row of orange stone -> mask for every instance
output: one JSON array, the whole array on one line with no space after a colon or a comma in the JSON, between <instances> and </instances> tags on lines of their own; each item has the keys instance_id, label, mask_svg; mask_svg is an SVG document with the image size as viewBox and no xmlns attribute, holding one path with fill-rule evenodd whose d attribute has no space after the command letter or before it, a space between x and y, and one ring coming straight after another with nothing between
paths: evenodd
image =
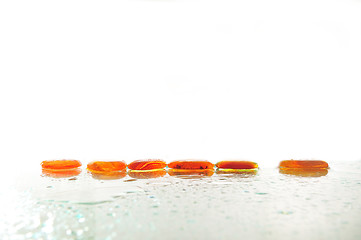
<instances>
[{"instance_id":1,"label":"row of orange stone","mask_svg":"<svg viewBox=\"0 0 361 240\"><path fill-rule=\"evenodd\" d=\"M259 164L249 161L235 161L231 160L227 161L221 161L215 164L212 163L206 160L192 160L190 159L173 161L167 164L164 160L158 159L143 159L141 160L136 160L127 165L124 161L94 161L87 164L87 169L92 172L111 172L122 171L127 168L131 170L141 170L139 171L149 170L162 169L168 166L168 168L173 169L202 170L213 169L215 165L219 169L257 169ZM284 168L318 169L328 169L328 163L320 160L285 160L280 162L279 167ZM80 161L76 160L46 160L41 163L42 169L57 171L73 169L78 168L82 165Z\"/></svg>"},{"instance_id":2,"label":"row of orange stone","mask_svg":"<svg viewBox=\"0 0 361 240\"><path fill-rule=\"evenodd\" d=\"M114 180L123 178L128 175L133 178L141 179L145 179L163 177L168 173L171 176L212 176L215 172L217 175L222 174L240 175L238 176L243 177L248 177L252 176L257 175L258 169L250 169L246 170L238 169L217 169L216 171L213 169L157 169L153 170L133 170L125 171L127 170L108 172L100 172L88 171L93 178L101 180ZM328 174L328 168L280 168L279 171L282 174L298 176L303 177L319 177L324 176ZM81 168L74 168L76 169L62 170L58 171L43 169L42 172L44 176L55 178L67 178L74 177L78 175L82 172ZM69 180L75 180L74 178Z\"/></svg>"}]
</instances>

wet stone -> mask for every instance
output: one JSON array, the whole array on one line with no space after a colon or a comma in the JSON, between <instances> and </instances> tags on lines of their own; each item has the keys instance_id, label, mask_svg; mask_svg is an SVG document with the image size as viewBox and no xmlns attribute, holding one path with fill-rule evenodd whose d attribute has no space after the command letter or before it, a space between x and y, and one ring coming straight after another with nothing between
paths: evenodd
<instances>
[{"instance_id":1,"label":"wet stone","mask_svg":"<svg viewBox=\"0 0 361 240\"><path fill-rule=\"evenodd\" d=\"M136 160L128 164L128 169L135 170L149 170L158 169L162 169L166 167L166 164L164 160L158 159L143 159L139 160Z\"/></svg>"},{"instance_id":2,"label":"wet stone","mask_svg":"<svg viewBox=\"0 0 361 240\"><path fill-rule=\"evenodd\" d=\"M254 162L248 161L230 160L224 160L226 161L221 161L217 163L216 162L216 167L222 169L254 169L258 168L258 164Z\"/></svg>"},{"instance_id":3,"label":"wet stone","mask_svg":"<svg viewBox=\"0 0 361 240\"><path fill-rule=\"evenodd\" d=\"M328 163L324 161L320 160L284 160L280 162L279 167L280 168L323 168L325 169L329 167Z\"/></svg>"},{"instance_id":4,"label":"wet stone","mask_svg":"<svg viewBox=\"0 0 361 240\"><path fill-rule=\"evenodd\" d=\"M87 164L87 169L92 172L110 172L121 171L126 169L126 163L123 161L94 161Z\"/></svg>"},{"instance_id":5,"label":"wet stone","mask_svg":"<svg viewBox=\"0 0 361 240\"><path fill-rule=\"evenodd\" d=\"M167 167L174 169L212 169L214 168L214 164L213 164L207 160L185 159L187 160L179 160L173 161L167 165L169 166Z\"/></svg>"},{"instance_id":6,"label":"wet stone","mask_svg":"<svg viewBox=\"0 0 361 240\"><path fill-rule=\"evenodd\" d=\"M57 170L72 169L80 167L82 165L80 161L78 160L46 160L42 162L41 165L43 169Z\"/></svg>"}]
</instances>

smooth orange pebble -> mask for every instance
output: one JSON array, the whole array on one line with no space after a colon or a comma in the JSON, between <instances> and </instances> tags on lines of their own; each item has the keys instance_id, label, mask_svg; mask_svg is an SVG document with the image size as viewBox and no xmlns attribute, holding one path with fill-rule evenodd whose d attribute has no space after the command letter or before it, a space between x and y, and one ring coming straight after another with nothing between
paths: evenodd
<instances>
[{"instance_id":1,"label":"smooth orange pebble","mask_svg":"<svg viewBox=\"0 0 361 240\"><path fill-rule=\"evenodd\" d=\"M130 177L140 179L146 179L162 177L166 175L166 170L164 169L158 169L154 170L130 170L128 173Z\"/></svg>"},{"instance_id":2,"label":"smooth orange pebble","mask_svg":"<svg viewBox=\"0 0 361 240\"><path fill-rule=\"evenodd\" d=\"M87 164L87 169L92 172L112 172L121 171L126 169L126 163L123 161L94 161Z\"/></svg>"},{"instance_id":3,"label":"smooth orange pebble","mask_svg":"<svg viewBox=\"0 0 361 240\"><path fill-rule=\"evenodd\" d=\"M41 165L43 169L61 170L68 169L73 169L81 166L82 165L80 161L76 160L46 160L42 162Z\"/></svg>"},{"instance_id":4,"label":"smooth orange pebble","mask_svg":"<svg viewBox=\"0 0 361 240\"><path fill-rule=\"evenodd\" d=\"M158 159L143 159L139 160L136 160L128 164L128 168L132 170L149 170L158 169L162 169L166 167L166 164L164 160Z\"/></svg>"},{"instance_id":5,"label":"smooth orange pebble","mask_svg":"<svg viewBox=\"0 0 361 240\"><path fill-rule=\"evenodd\" d=\"M174 169L212 169L214 168L214 164L206 160L199 160L188 159L184 160L179 160L173 161L167 165L169 166L167 167Z\"/></svg>"},{"instance_id":6,"label":"smooth orange pebble","mask_svg":"<svg viewBox=\"0 0 361 240\"><path fill-rule=\"evenodd\" d=\"M329 166L327 162L319 160L284 160L280 162L279 167L280 168L328 168Z\"/></svg>"},{"instance_id":7,"label":"smooth orange pebble","mask_svg":"<svg viewBox=\"0 0 361 240\"><path fill-rule=\"evenodd\" d=\"M81 173L81 169L79 168L74 168L76 169L62 170L56 170L42 169L42 174L45 176L55 178L67 178L76 176L80 174Z\"/></svg>"},{"instance_id":8,"label":"smooth orange pebble","mask_svg":"<svg viewBox=\"0 0 361 240\"><path fill-rule=\"evenodd\" d=\"M114 180L124 178L127 174L128 173L124 170L120 171L106 172L90 172L92 177L95 179L102 180Z\"/></svg>"},{"instance_id":9,"label":"smooth orange pebble","mask_svg":"<svg viewBox=\"0 0 361 240\"><path fill-rule=\"evenodd\" d=\"M258 164L254 162L248 161L240 161L234 160L236 161L228 160L225 161L221 161L215 164L217 168L226 169L253 169L258 168Z\"/></svg>"},{"instance_id":10,"label":"smooth orange pebble","mask_svg":"<svg viewBox=\"0 0 361 240\"><path fill-rule=\"evenodd\" d=\"M317 177L326 176L328 173L328 169L324 168L305 168L307 169L299 168L280 168L279 171L282 174L297 176L302 177Z\"/></svg>"},{"instance_id":11,"label":"smooth orange pebble","mask_svg":"<svg viewBox=\"0 0 361 240\"><path fill-rule=\"evenodd\" d=\"M212 169L168 169L168 174L171 176L190 176L194 175L207 176L211 176L214 174L214 170Z\"/></svg>"}]
</instances>

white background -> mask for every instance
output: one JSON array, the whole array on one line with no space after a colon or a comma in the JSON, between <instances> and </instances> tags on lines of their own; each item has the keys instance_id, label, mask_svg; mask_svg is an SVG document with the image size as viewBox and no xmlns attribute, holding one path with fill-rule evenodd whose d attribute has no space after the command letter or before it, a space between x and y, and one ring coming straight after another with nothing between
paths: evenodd
<instances>
[{"instance_id":1,"label":"white background","mask_svg":"<svg viewBox=\"0 0 361 240\"><path fill-rule=\"evenodd\" d=\"M301 1L213 0L51 1L0 1L0 164L12 163L25 166L37 166L44 159L71 158L85 162L97 159L122 159L128 162L141 158L162 158L168 161L183 158L205 158L215 162L222 159L240 159L257 161L262 166L275 166L283 159L320 159L330 161L361 160L361 2L354 0L305 0Z\"/></svg>"}]
</instances>

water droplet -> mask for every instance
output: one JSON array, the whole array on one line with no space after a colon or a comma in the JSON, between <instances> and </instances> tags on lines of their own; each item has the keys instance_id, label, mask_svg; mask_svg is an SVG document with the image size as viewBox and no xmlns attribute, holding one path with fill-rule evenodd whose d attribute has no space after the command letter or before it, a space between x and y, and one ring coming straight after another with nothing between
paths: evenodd
<instances>
[{"instance_id":1,"label":"water droplet","mask_svg":"<svg viewBox=\"0 0 361 240\"><path fill-rule=\"evenodd\" d=\"M294 212L288 211L278 211L279 214L285 215L289 215L293 213Z\"/></svg>"}]
</instances>

